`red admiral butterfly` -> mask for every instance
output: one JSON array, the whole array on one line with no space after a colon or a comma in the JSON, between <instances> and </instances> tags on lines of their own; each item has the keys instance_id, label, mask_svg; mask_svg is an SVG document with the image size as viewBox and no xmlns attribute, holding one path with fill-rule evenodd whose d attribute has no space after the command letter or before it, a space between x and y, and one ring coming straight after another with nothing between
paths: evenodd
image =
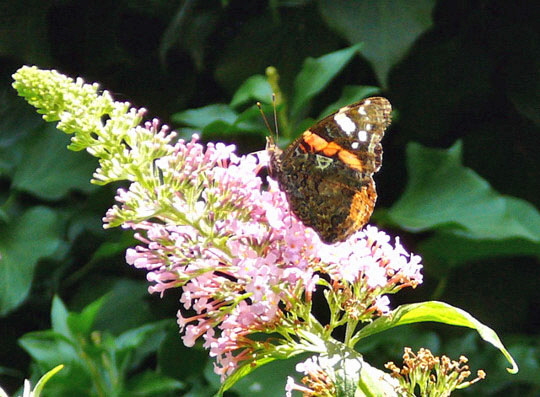
<instances>
[{"instance_id":1,"label":"red admiral butterfly","mask_svg":"<svg viewBox=\"0 0 540 397\"><path fill-rule=\"evenodd\" d=\"M281 190L285 192L292 211L305 225L313 228L325 243L333 243L344 240L367 223L373 211L377 195L372 175L380 169L382 160L382 151L381 140L391 121L391 105L387 99L380 97L372 97L344 107L320 121L307 130L283 151L275 145L273 138L269 137L267 147L270 157L269 173L278 183Z\"/></svg>"}]
</instances>

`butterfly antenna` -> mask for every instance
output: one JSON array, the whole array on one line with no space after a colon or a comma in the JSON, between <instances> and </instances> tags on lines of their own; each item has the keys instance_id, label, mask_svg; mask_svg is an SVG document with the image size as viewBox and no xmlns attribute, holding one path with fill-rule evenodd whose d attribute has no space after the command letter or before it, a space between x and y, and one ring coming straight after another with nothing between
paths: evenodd
<instances>
[{"instance_id":1,"label":"butterfly antenna","mask_svg":"<svg viewBox=\"0 0 540 397\"><path fill-rule=\"evenodd\" d=\"M272 95L273 112L274 124L274 129L272 129L266 116L262 109L262 106L260 102L256 103L265 124L269 132L271 137L276 139L277 140L279 136L278 119L277 114L276 99L276 95L274 92Z\"/></svg>"},{"instance_id":2,"label":"butterfly antenna","mask_svg":"<svg viewBox=\"0 0 540 397\"><path fill-rule=\"evenodd\" d=\"M276 141L278 140L279 136L279 131L277 115L276 98L276 94L272 92L273 113L274 117L275 133L276 137Z\"/></svg>"},{"instance_id":3,"label":"butterfly antenna","mask_svg":"<svg viewBox=\"0 0 540 397\"><path fill-rule=\"evenodd\" d=\"M265 114L262 109L262 106L260 102L257 102L256 104L260 112L264 122L271 136L275 133L273 131L271 128L267 118Z\"/></svg>"}]
</instances>

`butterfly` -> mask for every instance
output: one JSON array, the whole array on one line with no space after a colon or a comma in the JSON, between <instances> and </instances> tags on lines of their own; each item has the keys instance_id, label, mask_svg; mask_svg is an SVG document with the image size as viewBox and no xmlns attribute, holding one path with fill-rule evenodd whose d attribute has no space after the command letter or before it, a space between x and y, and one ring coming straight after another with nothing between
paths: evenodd
<instances>
[{"instance_id":1,"label":"butterfly","mask_svg":"<svg viewBox=\"0 0 540 397\"><path fill-rule=\"evenodd\" d=\"M382 148L381 141L391 121L391 103L383 97L371 97L341 108L334 113L324 118L305 131L283 151L276 145L272 137L268 137L267 148L270 157L269 170L270 176L277 181L280 188L286 195L292 212L307 226L312 228L320 237L323 242L330 244L345 240L368 222L373 212L377 196L373 174L380 169L382 161Z\"/></svg>"}]
</instances>

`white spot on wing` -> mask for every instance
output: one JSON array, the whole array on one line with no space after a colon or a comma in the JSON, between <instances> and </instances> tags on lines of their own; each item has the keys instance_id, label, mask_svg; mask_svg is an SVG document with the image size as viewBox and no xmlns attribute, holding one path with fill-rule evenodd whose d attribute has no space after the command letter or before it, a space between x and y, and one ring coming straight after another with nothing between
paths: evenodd
<instances>
[{"instance_id":1,"label":"white spot on wing","mask_svg":"<svg viewBox=\"0 0 540 397\"><path fill-rule=\"evenodd\" d=\"M347 135L351 135L356 129L356 126L354 122L344 113L339 112L335 114L334 119L335 121L339 126Z\"/></svg>"},{"instance_id":2,"label":"white spot on wing","mask_svg":"<svg viewBox=\"0 0 540 397\"><path fill-rule=\"evenodd\" d=\"M357 141L351 143L351 148L354 150L358 149L360 145L359 142L355 142Z\"/></svg>"},{"instance_id":3,"label":"white spot on wing","mask_svg":"<svg viewBox=\"0 0 540 397\"><path fill-rule=\"evenodd\" d=\"M358 140L362 142L368 141L367 140L367 131L364 130L360 130L358 133Z\"/></svg>"},{"instance_id":4,"label":"white spot on wing","mask_svg":"<svg viewBox=\"0 0 540 397\"><path fill-rule=\"evenodd\" d=\"M359 114L364 115L362 116L366 116L367 115L367 111L366 113L364 106L360 106L358 109Z\"/></svg>"}]
</instances>

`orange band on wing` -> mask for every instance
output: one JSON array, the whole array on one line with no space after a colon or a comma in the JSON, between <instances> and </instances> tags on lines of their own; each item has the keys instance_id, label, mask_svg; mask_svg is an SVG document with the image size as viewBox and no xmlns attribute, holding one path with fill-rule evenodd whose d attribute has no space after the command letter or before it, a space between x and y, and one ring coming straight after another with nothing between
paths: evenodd
<instances>
[{"instance_id":1,"label":"orange band on wing","mask_svg":"<svg viewBox=\"0 0 540 397\"><path fill-rule=\"evenodd\" d=\"M334 142L329 142L323 138L307 129L303 134L302 138L304 143L309 146L310 152L317 153L321 153L327 156L333 156L337 153L342 150L342 147Z\"/></svg>"},{"instance_id":2,"label":"orange band on wing","mask_svg":"<svg viewBox=\"0 0 540 397\"><path fill-rule=\"evenodd\" d=\"M359 158L357 156L350 152L346 150L342 149L338 154L338 158L343 162L349 167L356 170L361 171L363 170L363 165Z\"/></svg>"},{"instance_id":3,"label":"orange band on wing","mask_svg":"<svg viewBox=\"0 0 540 397\"><path fill-rule=\"evenodd\" d=\"M328 145L328 141L327 141L316 134L313 134L310 130L306 130L303 134L302 138L305 143L309 146L312 152L319 152L323 151L326 146Z\"/></svg>"},{"instance_id":4,"label":"orange band on wing","mask_svg":"<svg viewBox=\"0 0 540 397\"><path fill-rule=\"evenodd\" d=\"M309 146L310 152L323 154L330 157L337 154L338 158L349 167L356 170L361 171L363 170L363 165L359 158L353 153L342 148L341 146L334 142L329 142L318 135L313 133L309 129L303 133L302 139L304 143Z\"/></svg>"},{"instance_id":5,"label":"orange band on wing","mask_svg":"<svg viewBox=\"0 0 540 397\"><path fill-rule=\"evenodd\" d=\"M327 156L333 156L337 153L341 152L343 149L343 148L334 142L329 142L327 146L322 150L322 153Z\"/></svg>"}]
</instances>

